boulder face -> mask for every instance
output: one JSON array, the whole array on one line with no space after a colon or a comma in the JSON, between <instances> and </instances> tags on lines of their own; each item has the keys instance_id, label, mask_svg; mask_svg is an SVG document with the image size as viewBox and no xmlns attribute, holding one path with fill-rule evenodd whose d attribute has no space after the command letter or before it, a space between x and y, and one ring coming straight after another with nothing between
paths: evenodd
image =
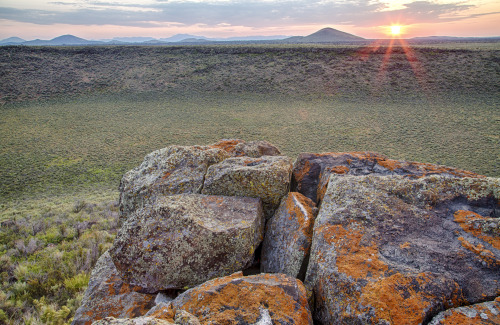
<instances>
[{"instance_id":1,"label":"boulder face","mask_svg":"<svg viewBox=\"0 0 500 325\"><path fill-rule=\"evenodd\" d=\"M165 320L148 317L141 317L132 319L124 318L120 318L109 317L92 323L92 325L176 325L181 323L173 323Z\"/></svg>"},{"instance_id":2,"label":"boulder face","mask_svg":"<svg viewBox=\"0 0 500 325\"><path fill-rule=\"evenodd\" d=\"M314 220L317 213L317 209L313 201L296 192L292 192L284 197L278 209L267 225L262 249L261 262L261 272L266 273L283 273L303 280L305 275L312 239Z\"/></svg>"},{"instance_id":3,"label":"boulder face","mask_svg":"<svg viewBox=\"0 0 500 325\"><path fill-rule=\"evenodd\" d=\"M208 167L213 164L221 162L230 157L246 156L256 158L266 155L273 156L281 154L279 149L266 141L255 141L247 142L238 139L220 140L214 144L206 146L172 146L155 151L147 155L141 165L126 173L123 177L120 184L120 210L122 219L148 202L153 202L160 195L168 195L186 193L200 193L203 186L204 177Z\"/></svg>"},{"instance_id":4,"label":"boulder face","mask_svg":"<svg viewBox=\"0 0 500 325\"><path fill-rule=\"evenodd\" d=\"M500 324L500 296L493 301L462 307L453 308L440 313L435 317L432 320L428 325L453 325L458 324L481 325L489 325Z\"/></svg>"},{"instance_id":5,"label":"boulder face","mask_svg":"<svg viewBox=\"0 0 500 325\"><path fill-rule=\"evenodd\" d=\"M439 174L444 176L453 177L485 177L471 172L449 167L424 163L400 161L386 158L385 156L371 152L357 152L339 153L332 152L328 153L300 153L294 165L292 183L292 191L296 191L301 193L317 203L321 201L327 187L329 178L333 174L362 176L370 174L379 175L401 175L411 177L419 177Z\"/></svg>"},{"instance_id":6,"label":"boulder face","mask_svg":"<svg viewBox=\"0 0 500 325\"><path fill-rule=\"evenodd\" d=\"M186 193L200 193L203 183L204 177L208 167L213 164L222 161L230 156L226 151L221 149L202 146L173 146L155 151L147 155L142 164L125 174L122 179L120 185L120 210L122 218L124 218L137 209L142 207L146 202L154 202L158 196Z\"/></svg>"},{"instance_id":7,"label":"boulder face","mask_svg":"<svg viewBox=\"0 0 500 325\"><path fill-rule=\"evenodd\" d=\"M72 325L89 325L98 320L111 316L123 318L131 318L145 315L154 304L156 295L146 294L140 292L142 288L130 285L122 281L111 259L109 252L105 252L99 259L92 272L88 286L83 299L81 305L76 312Z\"/></svg>"},{"instance_id":8,"label":"boulder face","mask_svg":"<svg viewBox=\"0 0 500 325\"><path fill-rule=\"evenodd\" d=\"M166 289L192 287L216 277L224 276L243 269L253 261L255 250L263 239L264 224L261 201L255 198L214 196L197 194L181 194L169 196L159 197L154 204L138 210L127 218L118 234L110 253L121 276L128 283L140 286L149 292L154 292Z\"/></svg>"},{"instance_id":9,"label":"boulder face","mask_svg":"<svg viewBox=\"0 0 500 325\"><path fill-rule=\"evenodd\" d=\"M201 324L287 324L294 325L313 324L303 284L297 279L281 274L260 274L252 276L244 276L241 272L225 277L211 280L180 295L171 304L171 308L175 310L184 310L198 318Z\"/></svg>"},{"instance_id":10,"label":"boulder face","mask_svg":"<svg viewBox=\"0 0 500 325\"><path fill-rule=\"evenodd\" d=\"M444 309L493 299L500 294L500 254L498 226L498 214L500 194L500 180L488 178L456 178L433 176L416 179L399 176L332 176L315 223L311 257L305 281L306 286L314 293L314 319L325 324L337 323L364 324L415 324L428 322L435 314Z\"/></svg>"},{"instance_id":11,"label":"boulder face","mask_svg":"<svg viewBox=\"0 0 500 325\"><path fill-rule=\"evenodd\" d=\"M267 219L271 217L275 210L279 205L282 197L286 195L289 189L292 162L288 157L282 156L263 156L259 158L240 157L230 158L209 167L206 175L202 193L205 194L261 198L263 203L264 213Z\"/></svg>"}]
</instances>

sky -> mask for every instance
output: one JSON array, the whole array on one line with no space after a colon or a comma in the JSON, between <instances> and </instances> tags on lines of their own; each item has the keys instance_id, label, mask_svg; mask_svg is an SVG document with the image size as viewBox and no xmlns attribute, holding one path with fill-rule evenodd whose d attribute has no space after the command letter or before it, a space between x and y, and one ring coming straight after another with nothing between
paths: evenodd
<instances>
[{"instance_id":1,"label":"sky","mask_svg":"<svg viewBox=\"0 0 500 325\"><path fill-rule=\"evenodd\" d=\"M500 0L454 1L441 0L427 1L397 0L393 1L381 0L241 0L52 0L0 0L0 39L16 36L27 40L36 39L51 39L60 35L69 34L88 39L107 39L115 37L142 37L165 38L178 34L189 34L210 37L222 37L272 35L305 36L325 27L331 27L366 38L389 38L389 25L402 24L402 36L406 38L421 36L500 36Z\"/></svg>"}]
</instances>

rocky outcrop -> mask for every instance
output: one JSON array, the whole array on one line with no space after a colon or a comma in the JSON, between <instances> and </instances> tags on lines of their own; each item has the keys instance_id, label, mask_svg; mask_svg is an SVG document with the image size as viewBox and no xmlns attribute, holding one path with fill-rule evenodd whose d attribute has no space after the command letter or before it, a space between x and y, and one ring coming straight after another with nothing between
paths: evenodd
<instances>
[{"instance_id":1,"label":"rocky outcrop","mask_svg":"<svg viewBox=\"0 0 500 325\"><path fill-rule=\"evenodd\" d=\"M253 197L262 199L266 219L270 218L280 203L281 198L286 195L289 189L292 162L288 157L282 156L263 156L259 158L240 157L230 158L209 167L206 175L202 193L215 195L238 196Z\"/></svg>"},{"instance_id":2,"label":"rocky outcrop","mask_svg":"<svg viewBox=\"0 0 500 325\"><path fill-rule=\"evenodd\" d=\"M251 276L244 276L240 273L236 273L230 276L209 281L199 286L189 290L177 297L171 304L171 308L175 310L184 310L197 317L201 324L232 324L236 322L240 324L312 324L311 315L307 301L305 288L299 280L282 274L262 274Z\"/></svg>"},{"instance_id":3,"label":"rocky outcrop","mask_svg":"<svg viewBox=\"0 0 500 325\"><path fill-rule=\"evenodd\" d=\"M454 325L458 324L479 325L489 325L500 324L500 296L493 301L478 304L450 309L440 313L428 324L430 325Z\"/></svg>"},{"instance_id":4,"label":"rocky outcrop","mask_svg":"<svg viewBox=\"0 0 500 325\"><path fill-rule=\"evenodd\" d=\"M158 198L153 205L139 209L128 217L118 234L110 253L117 268L124 281L142 287L149 292L155 292L163 289L193 287L213 278L228 275L243 269L253 261L255 251L263 238L264 224L260 199L251 198L215 196L196 194L180 194Z\"/></svg>"},{"instance_id":5,"label":"rocky outcrop","mask_svg":"<svg viewBox=\"0 0 500 325\"><path fill-rule=\"evenodd\" d=\"M317 213L317 209L313 201L296 192L290 192L282 201L278 209L274 215L269 221L266 227L265 237L262 248L261 267L261 272L266 273L283 273L303 280L305 275L312 239L314 220Z\"/></svg>"},{"instance_id":6,"label":"rocky outcrop","mask_svg":"<svg viewBox=\"0 0 500 325\"><path fill-rule=\"evenodd\" d=\"M159 196L186 193L200 193L202 188L205 175L209 166L220 162L230 157L246 156L256 158L266 155L270 156L279 155L280 151L267 141L255 141L247 142L237 139L222 140L214 144L206 146L172 146L155 151L147 155L141 165L126 173L123 177L120 184L120 211L122 219L148 202L153 202Z\"/></svg>"},{"instance_id":7,"label":"rocky outcrop","mask_svg":"<svg viewBox=\"0 0 500 325\"><path fill-rule=\"evenodd\" d=\"M82 304L75 317L74 324L208 324L312 324L313 320L319 324L414 324L497 323L500 291L500 180L444 166L392 160L378 154L368 152L300 154L294 165L272 145L264 141L247 142L232 139L205 146L173 146L150 153L141 165L125 175L120 186L122 227L110 251L102 257L94 270Z\"/></svg>"},{"instance_id":8,"label":"rocky outcrop","mask_svg":"<svg viewBox=\"0 0 500 325\"><path fill-rule=\"evenodd\" d=\"M141 288L124 282L120 277L111 259L109 252L105 252L99 259L92 272L89 283L84 295L81 305L76 312L72 325L91 325L94 321L111 316L122 318L129 318L138 317L146 314L150 308L154 306L155 295L141 293Z\"/></svg>"},{"instance_id":9,"label":"rocky outcrop","mask_svg":"<svg viewBox=\"0 0 500 325\"><path fill-rule=\"evenodd\" d=\"M498 247L499 234L493 235L491 229L498 225L497 210L500 197L500 183L499 179L457 178L433 176L415 180L399 176L384 177L378 176L332 176L314 227L314 237L310 261L305 282L314 293L314 318L323 323L417 324L429 321L432 316L444 309L494 298L500 294L500 251ZM479 228L475 222L485 226Z\"/></svg>"},{"instance_id":10,"label":"rocky outcrop","mask_svg":"<svg viewBox=\"0 0 500 325\"><path fill-rule=\"evenodd\" d=\"M368 174L383 175L402 175L410 177L419 177L439 174L444 176L455 177L485 177L471 172L449 167L431 164L423 163L401 161L389 159L382 155L370 152L357 152L339 153L332 152L328 153L300 153L294 165L292 184L292 191L296 191L301 193L317 203L321 201L328 185L328 181L331 174L363 176Z\"/></svg>"}]
</instances>

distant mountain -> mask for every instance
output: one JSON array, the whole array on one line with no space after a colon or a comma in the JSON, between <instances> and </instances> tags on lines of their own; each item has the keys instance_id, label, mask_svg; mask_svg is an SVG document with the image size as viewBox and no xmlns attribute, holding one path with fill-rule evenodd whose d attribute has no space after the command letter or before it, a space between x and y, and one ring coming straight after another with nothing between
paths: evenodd
<instances>
[{"instance_id":1,"label":"distant mountain","mask_svg":"<svg viewBox=\"0 0 500 325\"><path fill-rule=\"evenodd\" d=\"M343 42L362 41L366 39L344 32L331 28L325 28L307 36L297 36L284 39L283 41L289 43L324 43Z\"/></svg>"},{"instance_id":2,"label":"distant mountain","mask_svg":"<svg viewBox=\"0 0 500 325\"><path fill-rule=\"evenodd\" d=\"M183 41L187 39L209 39L203 36L199 36L187 34L176 34L176 35L166 38L161 38L158 40L165 42L176 42Z\"/></svg>"},{"instance_id":3,"label":"distant mountain","mask_svg":"<svg viewBox=\"0 0 500 325\"><path fill-rule=\"evenodd\" d=\"M5 45L13 45L22 43L26 41L26 40L23 39L18 37L11 37L0 41L0 44Z\"/></svg>"},{"instance_id":4,"label":"distant mountain","mask_svg":"<svg viewBox=\"0 0 500 325\"><path fill-rule=\"evenodd\" d=\"M30 41L23 42L22 45L50 46L73 45L95 45L104 44L103 42L95 41L91 41L71 35L63 35L50 40L42 40L38 39Z\"/></svg>"},{"instance_id":5,"label":"distant mountain","mask_svg":"<svg viewBox=\"0 0 500 325\"><path fill-rule=\"evenodd\" d=\"M139 43L152 41L156 41L158 40L152 37L115 37L110 41L115 41L127 43Z\"/></svg>"}]
</instances>

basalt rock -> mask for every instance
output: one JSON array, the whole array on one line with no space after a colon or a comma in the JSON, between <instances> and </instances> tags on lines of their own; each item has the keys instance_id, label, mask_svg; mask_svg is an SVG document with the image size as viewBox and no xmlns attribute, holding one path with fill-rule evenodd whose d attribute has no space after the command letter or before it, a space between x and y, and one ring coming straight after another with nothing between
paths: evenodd
<instances>
[{"instance_id":1,"label":"basalt rock","mask_svg":"<svg viewBox=\"0 0 500 325\"><path fill-rule=\"evenodd\" d=\"M439 176L432 176L416 179L399 176L332 176L315 223L310 263L304 284L314 293L314 318L323 324L345 323L354 324L418 324L430 321L433 316L445 309L492 299L500 295L500 237L498 233L498 215L500 192L500 180L490 178L454 178Z\"/></svg>"},{"instance_id":2,"label":"basalt rock","mask_svg":"<svg viewBox=\"0 0 500 325\"><path fill-rule=\"evenodd\" d=\"M141 293L142 288L127 284L120 277L111 259L109 252L105 252L99 259L91 274L90 280L81 305L76 312L72 325L91 325L94 321L111 316L123 318L129 318L138 317L146 314L153 305L154 307L155 295Z\"/></svg>"},{"instance_id":3,"label":"basalt rock","mask_svg":"<svg viewBox=\"0 0 500 325\"><path fill-rule=\"evenodd\" d=\"M332 152L328 153L300 153L294 165L292 183L292 191L296 191L301 193L317 203L322 200L328 184L331 174L350 175L354 175L359 176L371 174L378 175L401 175L413 178L432 175L440 175L452 177L485 177L474 173L450 167L424 163L400 161L386 158L385 156L376 153L368 152L357 152L339 153Z\"/></svg>"},{"instance_id":4,"label":"basalt rock","mask_svg":"<svg viewBox=\"0 0 500 325\"><path fill-rule=\"evenodd\" d=\"M222 161L227 158L245 156L256 158L265 155L272 156L281 154L279 150L269 142L263 141L255 141L247 142L238 139L220 140L214 144L206 146L172 146L155 151L147 155L141 165L126 173L123 177L120 184L120 210L122 220L135 210L142 207L146 202L153 202L160 195L168 195L186 193L200 193L207 168L211 165Z\"/></svg>"},{"instance_id":5,"label":"basalt rock","mask_svg":"<svg viewBox=\"0 0 500 325\"><path fill-rule=\"evenodd\" d=\"M306 297L306 292L302 282L294 278L281 274L260 274L252 276L244 276L240 273L236 273L230 276L211 280L187 291L180 295L170 304L169 308L174 311L184 310L198 318L201 324L301 324L312 324L312 319Z\"/></svg>"},{"instance_id":6,"label":"basalt rock","mask_svg":"<svg viewBox=\"0 0 500 325\"><path fill-rule=\"evenodd\" d=\"M269 221L266 227L265 237L262 248L261 267L261 272L266 273L283 273L303 280L305 275L312 239L314 220L317 213L317 209L313 201L296 192L290 192L282 201L278 209L274 215Z\"/></svg>"},{"instance_id":7,"label":"basalt rock","mask_svg":"<svg viewBox=\"0 0 500 325\"><path fill-rule=\"evenodd\" d=\"M206 175L202 193L215 195L238 196L261 198L263 203L264 213L267 219L271 217L275 210L279 205L282 197L286 195L289 189L292 162L288 157L282 156L263 156L259 158L240 157L230 158L209 167Z\"/></svg>"},{"instance_id":8,"label":"basalt rock","mask_svg":"<svg viewBox=\"0 0 500 325\"><path fill-rule=\"evenodd\" d=\"M131 284L141 286L150 293L166 289L193 287L210 279L231 274L243 269L253 261L255 251L262 240L264 222L261 201L255 198L214 196L197 194L181 194L157 198L154 205L146 206L129 216L120 230L110 251L114 262L123 279Z\"/></svg>"},{"instance_id":9,"label":"basalt rock","mask_svg":"<svg viewBox=\"0 0 500 325\"><path fill-rule=\"evenodd\" d=\"M450 309L440 313L428 324L430 325L454 325L458 324L479 325L491 325L500 324L500 296L493 301L467 306Z\"/></svg>"}]
</instances>

